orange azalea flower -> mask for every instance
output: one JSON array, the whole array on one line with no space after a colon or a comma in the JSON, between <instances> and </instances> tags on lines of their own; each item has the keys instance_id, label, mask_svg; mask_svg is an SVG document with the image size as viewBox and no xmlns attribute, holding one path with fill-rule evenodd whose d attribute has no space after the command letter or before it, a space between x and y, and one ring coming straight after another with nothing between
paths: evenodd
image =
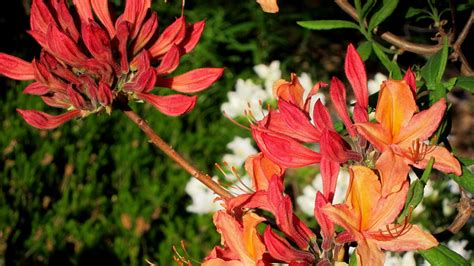
<instances>
[{"instance_id":1,"label":"orange azalea flower","mask_svg":"<svg viewBox=\"0 0 474 266\"><path fill-rule=\"evenodd\" d=\"M437 240L431 235L421 230L418 226L410 224L406 220L404 224L395 224L393 223L404 206L409 185L408 181L404 181L400 190L391 194L386 197L382 197L382 186L377 176L371 169L361 166L355 166L351 168L351 184L347 195L345 204L331 205L327 205L321 209L334 223L338 224L347 230L338 237L339 240L345 238L344 242L353 241L357 241L358 245L356 251L358 265L383 265L385 255L382 250L401 251L428 249L437 245Z\"/></svg>"},{"instance_id":2,"label":"orange azalea flower","mask_svg":"<svg viewBox=\"0 0 474 266\"><path fill-rule=\"evenodd\" d=\"M222 235L222 243L226 248L217 247L213 249L202 265L205 266L220 266L224 265L235 266L246 266L265 265L263 262L263 254L265 253L266 249L256 229L257 225L266 220L251 211L242 217L242 224L233 217L224 211L219 211L214 216L214 222L217 228L217 231Z\"/></svg>"},{"instance_id":3,"label":"orange azalea flower","mask_svg":"<svg viewBox=\"0 0 474 266\"><path fill-rule=\"evenodd\" d=\"M269 13L277 13L279 10L277 2L277 0L257 0L257 3L259 3L263 11Z\"/></svg>"},{"instance_id":4,"label":"orange azalea flower","mask_svg":"<svg viewBox=\"0 0 474 266\"><path fill-rule=\"evenodd\" d=\"M446 106L445 99L441 99L428 109L417 113L418 109L413 93L406 81L387 80L382 85L378 100L375 117L378 123L365 122L356 124L358 131L382 153L377 162L377 168L383 173L391 172L387 174L382 174L383 194L387 194L398 190L405 179L409 170L409 164L418 168L425 168L431 157L435 158L434 168L446 173L461 174L461 167L456 158L445 147L427 144L426 142L439 126L445 112Z\"/></svg>"}]
</instances>

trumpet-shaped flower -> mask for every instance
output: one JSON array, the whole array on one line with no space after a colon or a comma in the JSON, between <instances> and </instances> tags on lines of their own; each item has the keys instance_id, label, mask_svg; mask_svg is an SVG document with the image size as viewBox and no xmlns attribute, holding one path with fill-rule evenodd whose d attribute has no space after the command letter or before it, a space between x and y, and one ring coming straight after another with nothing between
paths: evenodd
<instances>
[{"instance_id":1,"label":"trumpet-shaped flower","mask_svg":"<svg viewBox=\"0 0 474 266\"><path fill-rule=\"evenodd\" d=\"M221 235L221 243L225 248L215 247L207 257L205 262L201 265L206 266L223 266L227 265L232 266L246 266L265 265L263 255L266 250L266 248L257 231L256 226L266 220L254 213L250 212L243 215L241 222L237 221L234 217L224 211L219 211L214 216L214 223L216 226L217 230Z\"/></svg>"},{"instance_id":2,"label":"trumpet-shaped flower","mask_svg":"<svg viewBox=\"0 0 474 266\"><path fill-rule=\"evenodd\" d=\"M113 102L117 99L144 100L166 115L175 116L183 114L193 109L197 97L178 94L162 96L151 93L155 86L169 88L180 93L194 93L204 90L215 82L222 74L223 70L216 68L197 69L174 77L167 76L178 67L180 57L193 49L199 40L204 27L204 21L187 25L184 17L179 18L158 35L158 19L155 12L150 11L151 0L126 0L124 12L114 22L108 8L108 0L73 0L73 6L76 10L71 12L66 0L33 0L31 8L31 29L29 33L42 46L41 55L29 62L0 52L0 74L16 80L36 80L25 89L24 93L40 96L47 105L68 110L65 114L55 116L34 110L18 110L25 120L34 127L45 129L54 128L76 117L84 117L92 113L104 111L110 113Z\"/></svg>"},{"instance_id":3,"label":"trumpet-shaped flower","mask_svg":"<svg viewBox=\"0 0 474 266\"><path fill-rule=\"evenodd\" d=\"M417 113L418 108L411 88L405 81L388 80L382 84L375 115L377 123L365 122L356 124L358 131L382 153L376 163L378 169L385 169L388 174L382 175L382 183L384 187L384 195L397 190L406 178L409 170L408 164L418 168L424 168L432 156L435 160L434 168L447 173L461 174L461 168L459 163L456 159L445 147L427 144L428 139L438 127L445 112L446 106L445 99L441 99L428 109Z\"/></svg>"},{"instance_id":4,"label":"trumpet-shaped flower","mask_svg":"<svg viewBox=\"0 0 474 266\"><path fill-rule=\"evenodd\" d=\"M347 195L345 204L329 205L324 206L322 210L334 223L338 224L347 230L337 237L336 241L342 242L357 241L356 255L357 254L358 265L383 265L385 255L381 250L398 251L406 251L422 249L428 249L437 245L438 243L432 235L421 230L418 226L410 224L406 218L403 224L393 224L403 207L406 199L408 188L408 181L404 181L400 190L391 194L386 197L382 196L382 186L377 176L371 169L361 166L355 166L351 168L351 181L350 188Z\"/></svg>"}]
</instances>

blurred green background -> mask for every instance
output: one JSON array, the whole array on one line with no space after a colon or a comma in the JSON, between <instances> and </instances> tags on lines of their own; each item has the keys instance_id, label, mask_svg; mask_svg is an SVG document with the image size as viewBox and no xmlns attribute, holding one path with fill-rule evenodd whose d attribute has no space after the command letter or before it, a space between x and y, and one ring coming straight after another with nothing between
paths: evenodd
<instances>
[{"instance_id":1,"label":"blurred green background","mask_svg":"<svg viewBox=\"0 0 474 266\"><path fill-rule=\"evenodd\" d=\"M38 130L27 125L16 112L15 108L47 110L39 97L21 94L26 82L16 82L0 78L0 120L1 124L0 145L0 265L97 265L145 265L146 259L159 265L171 265L173 253L172 246L179 247L181 239L185 241L190 258L200 261L219 240L210 215L197 215L186 212L185 208L192 202L183 190L190 177L150 144L142 132L119 112L88 117L83 120L69 122L55 130L48 131ZM226 144L236 136L249 136L248 132L234 125L221 115L220 106L226 99L227 92L233 89L237 78L255 77L252 66L280 59L284 70L283 77L288 78L290 72L309 72L314 79L328 81L331 75L343 76L342 68L345 49L349 41L356 43L363 37L354 31L348 30L313 32L299 27L295 22L299 20L347 18L335 5L326 5L319 1L282 1L279 15L263 13L254 1L195 0L186 2L185 14L189 23L206 19L206 28L199 44L193 52L183 58L177 73L200 67L225 67L226 71L222 79L200 95L194 111L180 118L166 117L147 104L135 104L131 106L174 148L206 173L215 173L214 163L219 162L226 151ZM2 39L0 51L18 56L28 60L39 54L39 48L25 32L29 29L28 2L15 0L8 3L9 7L2 7L0 24ZM181 14L179 1L153 1L153 9L157 11L161 30ZM375 60L368 60L369 77L384 68ZM416 61L424 62L423 58L408 56L400 59L403 68ZM115 1L117 11L122 10L123 1Z\"/></svg>"}]
</instances>

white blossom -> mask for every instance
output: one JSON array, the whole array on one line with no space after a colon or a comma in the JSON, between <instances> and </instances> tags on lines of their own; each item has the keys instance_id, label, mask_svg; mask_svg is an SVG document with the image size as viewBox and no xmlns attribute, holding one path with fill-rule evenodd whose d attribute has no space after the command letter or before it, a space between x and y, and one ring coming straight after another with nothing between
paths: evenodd
<instances>
[{"instance_id":1,"label":"white blossom","mask_svg":"<svg viewBox=\"0 0 474 266\"><path fill-rule=\"evenodd\" d=\"M185 192L192 198L192 204L186 207L186 209L188 212L200 214L213 213L223 208L220 201L215 201L217 195L198 180L192 176L186 185ZM213 180L217 180L217 177L213 177Z\"/></svg>"},{"instance_id":2,"label":"white blossom","mask_svg":"<svg viewBox=\"0 0 474 266\"><path fill-rule=\"evenodd\" d=\"M296 201L301 210L306 214L310 216L314 214L314 210L316 195L316 191L322 191L322 178L320 173L316 175L316 176L312 182L312 184L304 187L303 190L303 195L297 197ZM339 173L337 182L336 189L333 201L334 204L343 203L346 195L350 180L350 176L348 171L341 169Z\"/></svg>"},{"instance_id":3,"label":"white blossom","mask_svg":"<svg viewBox=\"0 0 474 266\"><path fill-rule=\"evenodd\" d=\"M387 76L381 73L376 73L373 79L370 79L368 82L368 90L370 95L371 95L379 91L380 89L380 87L383 81L387 80Z\"/></svg>"},{"instance_id":4,"label":"white blossom","mask_svg":"<svg viewBox=\"0 0 474 266\"><path fill-rule=\"evenodd\" d=\"M449 248L457 253L463 257L467 260L469 260L471 256L472 250L467 250L465 249L468 243L468 241L466 240L462 240L458 241L454 240L450 240L447 244L448 248Z\"/></svg>"},{"instance_id":5,"label":"white blossom","mask_svg":"<svg viewBox=\"0 0 474 266\"><path fill-rule=\"evenodd\" d=\"M391 253L387 253L384 264L384 266L417 266L416 261L414 257L414 252L406 252L403 256L393 253L389 252Z\"/></svg>"},{"instance_id":6,"label":"white blossom","mask_svg":"<svg viewBox=\"0 0 474 266\"><path fill-rule=\"evenodd\" d=\"M274 94L273 93L273 86L274 82L280 79L281 79L282 71L281 73L280 66L280 62L276 60L271 62L269 66L262 64L261 64L254 66L254 70L259 77L264 80L265 88L266 92L270 95Z\"/></svg>"},{"instance_id":7,"label":"white blossom","mask_svg":"<svg viewBox=\"0 0 474 266\"><path fill-rule=\"evenodd\" d=\"M245 110L249 109L250 104L250 110L257 119L263 118L264 112L260 106L259 101L263 102L269 99L272 95L263 90L262 86L255 84L252 80L248 79L246 80L238 79L235 87L235 91L230 91L227 95L229 101L222 104L220 109L232 118L244 115Z\"/></svg>"},{"instance_id":8,"label":"white blossom","mask_svg":"<svg viewBox=\"0 0 474 266\"><path fill-rule=\"evenodd\" d=\"M233 166L237 168L241 167L247 158L249 156L257 153L257 150L253 146L250 138L243 138L236 136L231 142L227 144L227 148L232 152L223 156L223 161L227 163L231 167Z\"/></svg>"}]
</instances>

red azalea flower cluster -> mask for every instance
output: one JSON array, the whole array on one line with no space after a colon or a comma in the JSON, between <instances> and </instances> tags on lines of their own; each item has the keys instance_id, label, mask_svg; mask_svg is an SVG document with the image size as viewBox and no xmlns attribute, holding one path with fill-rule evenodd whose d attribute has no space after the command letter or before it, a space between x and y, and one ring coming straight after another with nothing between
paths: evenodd
<instances>
[{"instance_id":1,"label":"red azalea flower cluster","mask_svg":"<svg viewBox=\"0 0 474 266\"><path fill-rule=\"evenodd\" d=\"M150 10L151 0L127 0L124 12L114 22L112 18L107 0L76 0L72 2L76 12L71 12L66 0L33 0L31 8L30 34L42 47L41 54L30 63L10 55L0 53L0 73L15 80L36 80L25 89L24 93L38 95L49 106L67 109L67 112L56 116L33 110L17 110L31 126L43 129L52 129L75 117L84 117L90 114L104 110L110 113L113 102L118 97L126 96L130 99L149 102L161 112L171 116L177 116L192 110L196 101L196 97L179 94L161 96L151 93L156 86L168 88L181 93L195 93L206 89L222 76L223 68L208 68L196 69L176 77L168 77L179 65L180 57L192 50L200 39L205 23L203 21L188 25L183 15L159 34L157 13Z\"/></svg>"},{"instance_id":2,"label":"red azalea flower cluster","mask_svg":"<svg viewBox=\"0 0 474 266\"><path fill-rule=\"evenodd\" d=\"M221 236L224 247L216 247L209 255L203 265L270 265L274 263L288 263L292 265L331 265L336 261L342 261L345 253L346 243L357 242L356 254L358 265L383 265L385 255L382 250L403 251L432 248L438 244L436 239L416 225L410 224L408 216L402 224L395 221L404 207L409 187L408 174L410 167L425 168L431 158L435 158L433 167L447 173L461 174L460 164L445 147L425 144L438 126L445 112L445 99L440 100L427 110L419 112L415 102L416 86L414 73L408 70L403 81L387 80L382 85L375 113L375 122L369 121L367 79L364 64L354 47L349 45L345 61L345 72L356 99L351 117L347 108L346 89L340 80L334 76L329 87L331 99L337 115L343 121L347 134L342 134L335 130L331 116L327 108L319 100L314 107L314 111L310 114L309 102L311 97L327 84L320 82L313 87L307 97L303 98L304 90L293 73L290 81L279 80L274 85L274 93L278 100L278 109L270 111L266 117L251 126L253 136L262 153L247 159L245 167L252 179L255 192L238 196L225 202L225 209L216 213L213 219ZM317 235L294 214L291 198L284 193L283 175L286 169L311 165L319 163L323 184L323 191L316 194L314 216L319 225L322 240L317 240ZM351 179L345 202L341 204L332 204L339 170L343 165L349 168ZM319 143L320 152L313 151L307 144ZM262 234L257 229L258 224L266 224ZM336 234L335 224L345 230Z\"/></svg>"}]
</instances>

